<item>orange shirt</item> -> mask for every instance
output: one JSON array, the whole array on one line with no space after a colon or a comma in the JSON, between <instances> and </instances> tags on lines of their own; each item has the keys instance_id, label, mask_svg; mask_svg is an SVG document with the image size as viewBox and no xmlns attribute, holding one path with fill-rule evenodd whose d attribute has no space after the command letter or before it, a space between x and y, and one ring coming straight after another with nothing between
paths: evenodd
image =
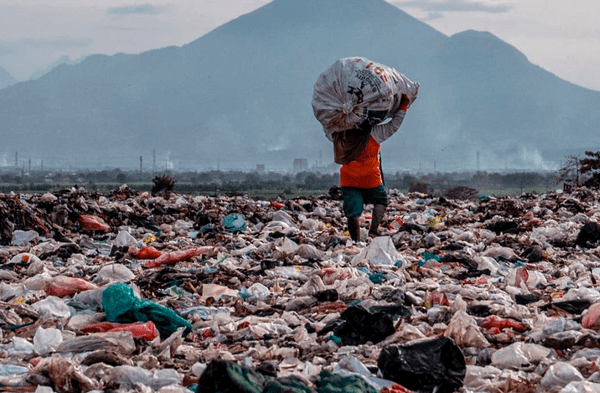
<instances>
[{"instance_id":1,"label":"orange shirt","mask_svg":"<svg viewBox=\"0 0 600 393\"><path fill-rule=\"evenodd\" d=\"M383 184L382 175L380 169L380 162L379 158L380 144L370 135L367 145L362 153L353 161L342 166L340 170L340 184L342 187L371 188L379 187Z\"/></svg>"}]
</instances>

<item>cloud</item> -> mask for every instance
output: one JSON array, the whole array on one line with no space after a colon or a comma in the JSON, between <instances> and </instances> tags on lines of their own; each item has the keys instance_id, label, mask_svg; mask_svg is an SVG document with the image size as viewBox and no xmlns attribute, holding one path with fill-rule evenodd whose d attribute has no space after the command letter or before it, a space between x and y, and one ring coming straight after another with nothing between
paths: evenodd
<instances>
[{"instance_id":1,"label":"cloud","mask_svg":"<svg viewBox=\"0 0 600 393\"><path fill-rule=\"evenodd\" d=\"M442 17L445 12L474 12L497 13L502 13L507 12L513 7L506 4L493 4L489 1L480 1L476 0L472 1L462 0L440 0L436 1L418 0L411 0L407 1L396 1L392 3L401 8L414 8L419 9L428 13L427 20L438 19ZM499 1L495 3L501 3Z\"/></svg>"},{"instance_id":2,"label":"cloud","mask_svg":"<svg viewBox=\"0 0 600 393\"><path fill-rule=\"evenodd\" d=\"M129 6L112 7L107 9L106 12L107 14L120 15L132 15L136 14L145 15L155 15L163 13L165 11L165 7L161 7L155 6L151 4L144 4Z\"/></svg>"}]
</instances>

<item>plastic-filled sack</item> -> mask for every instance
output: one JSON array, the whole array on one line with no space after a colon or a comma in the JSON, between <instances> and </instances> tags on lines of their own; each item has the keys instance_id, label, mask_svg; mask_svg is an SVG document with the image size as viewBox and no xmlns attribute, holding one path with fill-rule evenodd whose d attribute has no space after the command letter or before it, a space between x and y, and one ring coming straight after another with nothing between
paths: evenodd
<instances>
[{"instance_id":1,"label":"plastic-filled sack","mask_svg":"<svg viewBox=\"0 0 600 393\"><path fill-rule=\"evenodd\" d=\"M411 390L432 393L452 393L462 387L464 378L466 374L466 365L464 356L459 348L451 338L442 337L434 339L422 340L404 345L393 345L383 349L379 356L377 364L384 378L394 381Z\"/></svg>"},{"instance_id":2,"label":"plastic-filled sack","mask_svg":"<svg viewBox=\"0 0 600 393\"><path fill-rule=\"evenodd\" d=\"M402 93L407 94L412 102L417 98L419 84L410 80L391 67L371 61L362 57L350 57L338 60L330 66L318 77L313 90L312 105L315 117L323 125L326 135L330 140L333 133L357 128L366 121L372 124L377 124L390 117L398 110Z\"/></svg>"},{"instance_id":3,"label":"plastic-filled sack","mask_svg":"<svg viewBox=\"0 0 600 393\"><path fill-rule=\"evenodd\" d=\"M192 327L190 323L181 317L174 311L149 300L143 300L135 297L133 289L126 284L122 283L116 283L105 289L102 295L102 303L106 316L106 321L111 322L128 323L153 321L160 333L161 338L164 339L176 332L179 327L185 327L184 335L192 331Z\"/></svg>"}]
</instances>

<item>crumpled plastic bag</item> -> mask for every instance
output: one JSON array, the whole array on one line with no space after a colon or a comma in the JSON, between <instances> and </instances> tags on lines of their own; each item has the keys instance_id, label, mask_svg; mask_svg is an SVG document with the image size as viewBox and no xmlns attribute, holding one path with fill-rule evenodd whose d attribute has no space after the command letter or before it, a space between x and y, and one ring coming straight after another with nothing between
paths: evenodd
<instances>
[{"instance_id":1,"label":"crumpled plastic bag","mask_svg":"<svg viewBox=\"0 0 600 393\"><path fill-rule=\"evenodd\" d=\"M102 218L96 216L90 215L81 215L79 218L79 222L81 226L82 231L87 232L107 232L110 230L110 226L106 224Z\"/></svg>"},{"instance_id":2,"label":"crumpled plastic bag","mask_svg":"<svg viewBox=\"0 0 600 393\"><path fill-rule=\"evenodd\" d=\"M402 93L407 94L412 102L417 98L419 85L398 72L393 68L362 57L348 57L336 61L330 66L318 77L313 90L312 105L315 117L323 125L326 135L330 140L333 133L358 128L363 122L367 121L372 124L377 124L390 117L398 110Z\"/></svg>"},{"instance_id":3,"label":"crumpled plastic bag","mask_svg":"<svg viewBox=\"0 0 600 393\"><path fill-rule=\"evenodd\" d=\"M185 327L184 335L192 332L192 327L190 323L181 317L174 311L149 300L144 300L137 298L134 294L133 289L126 284L122 283L116 283L105 289L102 295L102 303L106 316L106 320L109 322L128 323L153 321L159 331L161 339L165 339L175 332L180 327Z\"/></svg>"},{"instance_id":4,"label":"crumpled plastic bag","mask_svg":"<svg viewBox=\"0 0 600 393\"><path fill-rule=\"evenodd\" d=\"M200 377L198 382L197 393L217 393L240 392L276 392L303 393L310 393L311 391L303 382L293 377L287 378L274 378L260 373L250 368L239 365L231 361L213 359L209 364Z\"/></svg>"},{"instance_id":5,"label":"crumpled plastic bag","mask_svg":"<svg viewBox=\"0 0 600 393\"><path fill-rule=\"evenodd\" d=\"M403 345L392 345L382 350L379 356L377 364L384 378L394 381L411 390L432 393L452 393L462 387L466 372L466 365L464 356L461 350L452 339L445 337L423 340Z\"/></svg>"},{"instance_id":6,"label":"crumpled plastic bag","mask_svg":"<svg viewBox=\"0 0 600 393\"><path fill-rule=\"evenodd\" d=\"M475 319L464 311L458 311L453 316L444 335L453 339L458 345L466 347L476 347L481 348L490 346L490 344L480 330Z\"/></svg>"},{"instance_id":7,"label":"crumpled plastic bag","mask_svg":"<svg viewBox=\"0 0 600 393\"><path fill-rule=\"evenodd\" d=\"M355 265L365 260L374 265L380 264L385 265L393 265L401 258L399 253L398 253L390 236L381 236L373 238L372 242L352 259L352 264Z\"/></svg>"}]
</instances>

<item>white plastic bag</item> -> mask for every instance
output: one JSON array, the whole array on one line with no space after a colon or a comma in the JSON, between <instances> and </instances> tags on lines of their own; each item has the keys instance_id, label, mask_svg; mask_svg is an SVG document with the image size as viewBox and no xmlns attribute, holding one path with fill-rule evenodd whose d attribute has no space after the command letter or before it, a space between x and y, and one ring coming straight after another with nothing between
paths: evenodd
<instances>
[{"instance_id":1,"label":"white plastic bag","mask_svg":"<svg viewBox=\"0 0 600 393\"><path fill-rule=\"evenodd\" d=\"M338 60L324 71L318 78L314 87L312 102L313 109L315 116L323 126L326 134L329 139L333 133L358 128L366 119L372 124L376 124L392 116L399 109L401 94L407 94L412 102L417 98L419 84L410 80L392 68L369 60L362 57L350 57Z\"/></svg>"}]
</instances>

